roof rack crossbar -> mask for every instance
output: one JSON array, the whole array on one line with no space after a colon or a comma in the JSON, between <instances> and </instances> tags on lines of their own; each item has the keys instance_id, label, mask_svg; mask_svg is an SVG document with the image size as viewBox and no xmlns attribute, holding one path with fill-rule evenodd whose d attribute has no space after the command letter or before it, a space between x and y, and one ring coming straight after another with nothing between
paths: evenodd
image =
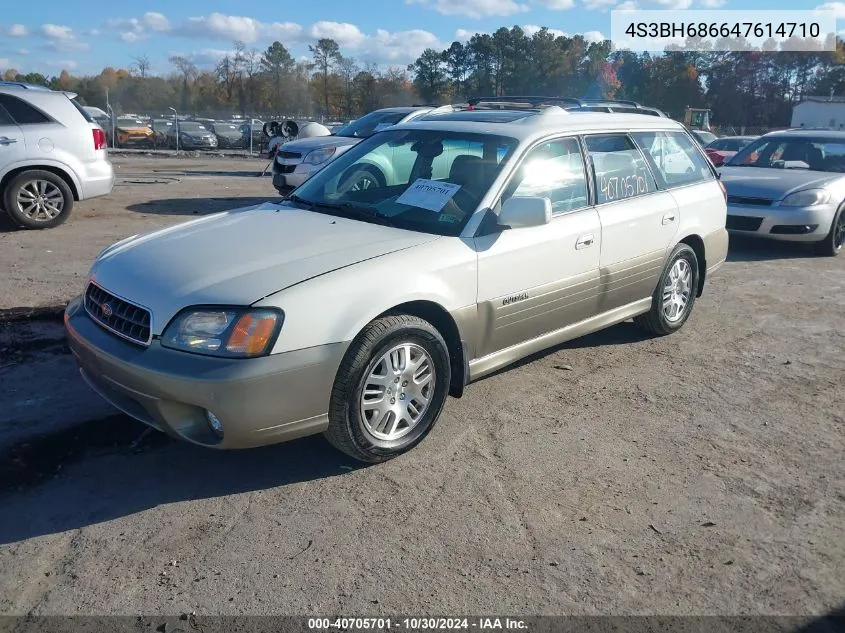
<instances>
[{"instance_id":1,"label":"roof rack crossbar","mask_svg":"<svg viewBox=\"0 0 845 633\"><path fill-rule=\"evenodd\" d=\"M625 105L638 108L644 107L639 103L632 100L605 99L591 98L589 99L579 99L583 104L594 105L598 104L619 105Z\"/></svg>"},{"instance_id":2,"label":"roof rack crossbar","mask_svg":"<svg viewBox=\"0 0 845 633\"><path fill-rule=\"evenodd\" d=\"M497 104L513 104L524 103L532 107L536 108L540 106L560 105L562 104L579 106L582 105L582 100L576 98L564 97L534 96L527 96L510 95L506 96L486 97L476 97L466 100L469 105L474 107L484 103Z\"/></svg>"}]
</instances>

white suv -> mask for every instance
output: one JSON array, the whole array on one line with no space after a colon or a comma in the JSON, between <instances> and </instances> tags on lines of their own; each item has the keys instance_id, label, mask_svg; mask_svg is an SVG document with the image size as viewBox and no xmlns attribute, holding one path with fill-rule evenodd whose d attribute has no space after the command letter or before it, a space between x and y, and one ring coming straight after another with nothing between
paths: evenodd
<instances>
[{"instance_id":1,"label":"white suv","mask_svg":"<svg viewBox=\"0 0 845 633\"><path fill-rule=\"evenodd\" d=\"M28 84L13 82L0 82L0 204L14 222L26 228L38 229L55 227L67 219L75 201L108 194L113 189L114 173L106 151L107 140L104 131L74 99L75 95Z\"/></svg>"},{"instance_id":2,"label":"white suv","mask_svg":"<svg viewBox=\"0 0 845 633\"><path fill-rule=\"evenodd\" d=\"M545 109L457 111L391 127L358 143L304 183L286 200L209 216L116 243L95 260L84 295L68 305L65 321L71 347L90 386L127 414L179 438L214 448L242 448L323 432L334 445L357 459L377 463L417 445L433 427L449 395L460 396L466 384L528 355L631 318L651 333L667 335L683 327L707 279L727 258L725 192L704 153L679 123L655 115L569 112L556 106ZM384 181L359 189L360 173L383 167Z\"/></svg>"}]
</instances>

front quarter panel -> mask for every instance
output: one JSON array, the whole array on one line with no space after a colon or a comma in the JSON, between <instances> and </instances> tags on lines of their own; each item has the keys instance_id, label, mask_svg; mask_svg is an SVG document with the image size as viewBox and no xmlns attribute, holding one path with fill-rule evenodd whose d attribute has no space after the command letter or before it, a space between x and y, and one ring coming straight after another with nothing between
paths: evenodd
<instances>
[{"instance_id":1,"label":"front quarter panel","mask_svg":"<svg viewBox=\"0 0 845 633\"><path fill-rule=\"evenodd\" d=\"M477 256L471 245L456 237L443 237L432 242L361 262L301 283L257 302L256 306L281 308L285 314L284 324L272 352L279 353L337 342L350 342L373 319L398 305L412 301L428 301L436 303L449 312L475 305L477 293Z\"/></svg>"}]
</instances>

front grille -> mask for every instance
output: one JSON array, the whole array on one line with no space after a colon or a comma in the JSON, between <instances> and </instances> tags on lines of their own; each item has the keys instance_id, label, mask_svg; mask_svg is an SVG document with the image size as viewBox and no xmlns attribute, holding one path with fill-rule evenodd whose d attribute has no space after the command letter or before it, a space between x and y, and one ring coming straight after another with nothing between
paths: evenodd
<instances>
[{"instance_id":1,"label":"front grille","mask_svg":"<svg viewBox=\"0 0 845 633\"><path fill-rule=\"evenodd\" d=\"M128 340L143 345L149 345L151 338L151 313L146 309L138 306L119 298L91 282L86 290L84 302L86 311L93 320L106 329Z\"/></svg>"},{"instance_id":2,"label":"front grille","mask_svg":"<svg viewBox=\"0 0 845 633\"><path fill-rule=\"evenodd\" d=\"M286 159L299 159L303 156L300 153L287 151L279 151L277 154L278 157Z\"/></svg>"},{"instance_id":3,"label":"front grille","mask_svg":"<svg viewBox=\"0 0 845 633\"><path fill-rule=\"evenodd\" d=\"M726 228L730 230L757 231L762 224L763 218L759 217L746 217L742 216L728 215L726 222Z\"/></svg>"},{"instance_id":4,"label":"front grille","mask_svg":"<svg viewBox=\"0 0 845 633\"><path fill-rule=\"evenodd\" d=\"M735 196L729 195L727 199L728 204L733 204L755 206L771 206L773 202L772 199L753 197Z\"/></svg>"}]
</instances>

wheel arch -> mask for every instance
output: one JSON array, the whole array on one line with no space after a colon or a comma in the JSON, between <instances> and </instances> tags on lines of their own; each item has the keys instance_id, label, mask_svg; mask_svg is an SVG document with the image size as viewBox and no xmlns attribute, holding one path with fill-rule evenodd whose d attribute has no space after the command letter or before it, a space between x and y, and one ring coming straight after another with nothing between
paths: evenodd
<instances>
[{"instance_id":1,"label":"wheel arch","mask_svg":"<svg viewBox=\"0 0 845 633\"><path fill-rule=\"evenodd\" d=\"M79 201L79 189L73 177L66 171L53 165L45 164L29 164L15 167L4 174L0 180L0 192L4 191L10 181L18 175L27 171L46 171L54 174L63 180L69 187L75 201Z\"/></svg>"},{"instance_id":2,"label":"wheel arch","mask_svg":"<svg viewBox=\"0 0 845 633\"><path fill-rule=\"evenodd\" d=\"M455 397L461 397L468 378L468 360L464 342L461 338L460 331L454 319L444 307L434 301L426 300L412 300L395 306L383 312L378 316L383 316L391 314L408 314L416 316L429 322L439 331L447 345L450 359L451 371L451 381L448 395Z\"/></svg>"},{"instance_id":3,"label":"wheel arch","mask_svg":"<svg viewBox=\"0 0 845 633\"><path fill-rule=\"evenodd\" d=\"M690 234L681 239L678 243L682 243L691 247L695 253L698 261L698 278L696 296L701 297L703 293L707 268L706 259L706 251L704 242L701 236L694 234Z\"/></svg>"}]
</instances>

